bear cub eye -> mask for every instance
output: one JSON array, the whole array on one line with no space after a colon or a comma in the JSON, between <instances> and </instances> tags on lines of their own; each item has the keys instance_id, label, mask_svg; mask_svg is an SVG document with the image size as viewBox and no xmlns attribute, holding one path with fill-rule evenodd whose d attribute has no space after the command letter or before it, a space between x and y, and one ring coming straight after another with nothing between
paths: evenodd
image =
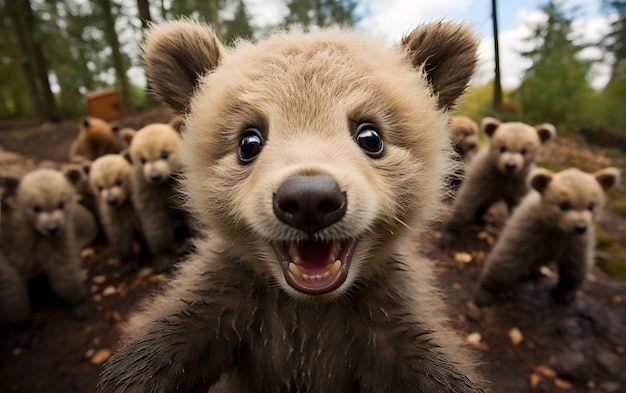
<instances>
[{"instance_id":1,"label":"bear cub eye","mask_svg":"<svg viewBox=\"0 0 626 393\"><path fill-rule=\"evenodd\" d=\"M35 205L33 208L33 212L36 213L40 213L42 210L40 206L39 205Z\"/></svg>"},{"instance_id":2,"label":"bear cub eye","mask_svg":"<svg viewBox=\"0 0 626 393\"><path fill-rule=\"evenodd\" d=\"M239 158L241 162L245 164L251 162L261 151L264 144L264 140L262 135L260 131L255 128L251 127L246 129L240 142L239 151Z\"/></svg>"},{"instance_id":3,"label":"bear cub eye","mask_svg":"<svg viewBox=\"0 0 626 393\"><path fill-rule=\"evenodd\" d=\"M361 123L357 125L354 134L354 139L359 146L364 150L366 154L373 158L378 158L382 156L384 145L382 138L373 123L365 122L367 123Z\"/></svg>"},{"instance_id":4,"label":"bear cub eye","mask_svg":"<svg viewBox=\"0 0 626 393\"><path fill-rule=\"evenodd\" d=\"M589 202L588 206L588 210L591 211L593 211L595 206L594 202Z\"/></svg>"},{"instance_id":5,"label":"bear cub eye","mask_svg":"<svg viewBox=\"0 0 626 393\"><path fill-rule=\"evenodd\" d=\"M520 151L520 153L523 157L524 156L527 154L527 150L526 148L522 148Z\"/></svg>"},{"instance_id":6,"label":"bear cub eye","mask_svg":"<svg viewBox=\"0 0 626 393\"><path fill-rule=\"evenodd\" d=\"M502 154L503 153L507 151L507 150L506 146L501 146L499 150Z\"/></svg>"},{"instance_id":7,"label":"bear cub eye","mask_svg":"<svg viewBox=\"0 0 626 393\"><path fill-rule=\"evenodd\" d=\"M116 186L121 186L122 184L122 180L118 179L114 182L115 187Z\"/></svg>"},{"instance_id":8,"label":"bear cub eye","mask_svg":"<svg viewBox=\"0 0 626 393\"><path fill-rule=\"evenodd\" d=\"M571 208L571 204L567 201L563 201L565 202L561 202L559 205L560 210L564 212L570 210Z\"/></svg>"},{"instance_id":9,"label":"bear cub eye","mask_svg":"<svg viewBox=\"0 0 626 393\"><path fill-rule=\"evenodd\" d=\"M140 161L142 165L146 163L146 160L143 156L142 158L141 156Z\"/></svg>"},{"instance_id":10,"label":"bear cub eye","mask_svg":"<svg viewBox=\"0 0 626 393\"><path fill-rule=\"evenodd\" d=\"M63 201L61 201L57 204L57 208L62 210L63 208L64 210L65 205Z\"/></svg>"},{"instance_id":11,"label":"bear cub eye","mask_svg":"<svg viewBox=\"0 0 626 393\"><path fill-rule=\"evenodd\" d=\"M166 160L167 160L169 156L169 152L165 151L162 151L160 155L161 159Z\"/></svg>"}]
</instances>

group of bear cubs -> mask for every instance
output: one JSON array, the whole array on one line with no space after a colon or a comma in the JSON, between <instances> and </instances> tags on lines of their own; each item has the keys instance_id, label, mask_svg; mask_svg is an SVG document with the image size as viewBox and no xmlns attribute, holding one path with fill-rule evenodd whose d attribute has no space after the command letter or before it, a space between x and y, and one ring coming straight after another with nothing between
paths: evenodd
<instances>
[{"instance_id":1,"label":"group of bear cubs","mask_svg":"<svg viewBox=\"0 0 626 393\"><path fill-rule=\"evenodd\" d=\"M481 392L485 383L474 369L476 363L446 323L444 302L434 287L431 263L415 251L414 234L429 229L428 222L441 217L444 197L455 194L441 242L451 246L463 228L480 221L492 204L503 200L512 213L484 266L474 301L481 306L493 304L498 293L551 261L558 265L559 281L553 293L558 301L571 302L594 261L594 222L604 203L603 191L619 182L619 170L609 167L590 174L572 168L556 173L534 166L541 145L555 137L555 127L484 118L480 127L490 140L476 154L479 127L471 118L448 114L474 74L477 40L465 25L441 21L417 27L392 48L383 48L350 31L337 28L311 33L281 32L255 44L242 41L232 48L223 47L208 26L185 19L152 26L143 47L148 78L157 96L185 119L180 133L176 124L150 124L139 130L117 130L98 118L84 118L69 159L81 166L60 171L40 168L19 179L3 179L0 308L2 318L18 327L27 325L31 314L25 281L43 272L58 296L69 303L79 318L85 316L87 294L79 277L79 236L89 232L76 214L91 195L98 222L128 273L137 267L136 233L140 233L156 270L166 269L173 250L175 221L182 218L193 226L193 249L178 266L160 296L131 318L123 335L125 346L105 364L96 392L426 392Z\"/></svg>"}]
</instances>

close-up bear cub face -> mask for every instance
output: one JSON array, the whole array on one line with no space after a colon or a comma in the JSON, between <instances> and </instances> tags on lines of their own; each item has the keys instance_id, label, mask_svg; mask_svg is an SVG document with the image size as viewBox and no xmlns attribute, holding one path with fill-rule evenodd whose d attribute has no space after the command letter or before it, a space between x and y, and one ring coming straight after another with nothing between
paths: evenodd
<instances>
[{"instance_id":1,"label":"close-up bear cub face","mask_svg":"<svg viewBox=\"0 0 626 393\"><path fill-rule=\"evenodd\" d=\"M51 169L38 169L29 173L22 178L17 186L15 197L16 210L26 218L41 235L51 237L63 233L72 213L74 205L77 201L77 196L74 187L62 172Z\"/></svg>"},{"instance_id":2,"label":"close-up bear cub face","mask_svg":"<svg viewBox=\"0 0 626 393\"><path fill-rule=\"evenodd\" d=\"M301 299L313 294L334 298L363 278L373 276L389 256L391 243L404 230L419 230L438 208L444 174L450 166L446 108L455 102L474 68L474 38L462 27L440 23L416 30L393 49L382 49L354 33L338 34L335 29L309 34L292 33L274 36L255 45L243 42L235 49L224 48L207 27L191 22L182 22L154 32L145 50L146 66L157 95L180 113L186 113L184 137L181 149L188 205L196 216L223 238L226 244L237 244L234 257ZM427 53L437 69L429 70L423 54ZM444 46L432 51L429 45Z\"/></svg>"},{"instance_id":3,"label":"close-up bear cub face","mask_svg":"<svg viewBox=\"0 0 626 393\"><path fill-rule=\"evenodd\" d=\"M604 206L605 202L604 191L619 183L620 173L617 168L610 167L597 171L592 174L584 172L576 168L571 168L555 173L543 168L533 171L530 177L531 186L541 194L541 200L542 214L546 223L550 225L557 225L564 233L572 235L582 235L595 224L598 214Z\"/></svg>"},{"instance_id":4,"label":"close-up bear cub face","mask_svg":"<svg viewBox=\"0 0 626 393\"><path fill-rule=\"evenodd\" d=\"M534 127L521 122L502 122L498 119L487 117L482 120L481 127L485 133L490 138L489 145L489 155L500 171L504 173L513 175L526 172L536 160L538 154L542 144L554 138L556 134L556 129L552 124L546 123L535 126Z\"/></svg>"},{"instance_id":5,"label":"close-up bear cub face","mask_svg":"<svg viewBox=\"0 0 626 393\"><path fill-rule=\"evenodd\" d=\"M147 182L151 184L162 184L167 182L171 176L179 171L181 166L178 151L180 143L180 136L177 131L168 124L153 123L146 126L139 130L132 138L130 145L130 155L133 165L137 168L141 168L144 177Z\"/></svg>"},{"instance_id":6,"label":"close-up bear cub face","mask_svg":"<svg viewBox=\"0 0 626 393\"><path fill-rule=\"evenodd\" d=\"M131 166L129 162L122 156L118 154L109 154L96 159L91 165L89 177L91 189L98 198L111 206L122 206L130 197L131 190L130 179Z\"/></svg>"}]
</instances>

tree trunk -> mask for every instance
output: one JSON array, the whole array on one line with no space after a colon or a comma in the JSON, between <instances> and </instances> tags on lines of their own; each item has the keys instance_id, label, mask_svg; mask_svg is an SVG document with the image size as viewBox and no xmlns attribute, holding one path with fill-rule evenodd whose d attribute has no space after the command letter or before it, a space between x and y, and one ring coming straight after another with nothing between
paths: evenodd
<instances>
[{"instance_id":1,"label":"tree trunk","mask_svg":"<svg viewBox=\"0 0 626 393\"><path fill-rule=\"evenodd\" d=\"M501 81L500 66L499 43L498 32L497 9L497 0L492 0L492 16L493 24L494 46L495 74L494 80L494 84L493 101L494 109L499 110L502 104L502 94Z\"/></svg>"},{"instance_id":2,"label":"tree trunk","mask_svg":"<svg viewBox=\"0 0 626 393\"><path fill-rule=\"evenodd\" d=\"M111 4L110 0L98 0L101 6L104 25L104 31L107 42L111 48L112 52L112 58L116 76L117 84L120 91L120 96L124 110L130 110L132 105L130 97L130 90L123 59L117 34L115 30L115 20L113 17L111 10Z\"/></svg>"},{"instance_id":3,"label":"tree trunk","mask_svg":"<svg viewBox=\"0 0 626 393\"><path fill-rule=\"evenodd\" d=\"M152 21L150 13L149 2L148 0L137 0L137 5L142 27L142 32L145 31L151 21Z\"/></svg>"},{"instance_id":4,"label":"tree trunk","mask_svg":"<svg viewBox=\"0 0 626 393\"><path fill-rule=\"evenodd\" d=\"M61 117L53 94L51 88L48 72L49 72L48 64L43 52L42 36L37 27L35 17L29 0L25 0L22 2L25 19L25 24L30 30L32 34L32 52L36 77L40 84L40 96L43 100L44 111L43 115L46 120L55 121L60 121Z\"/></svg>"},{"instance_id":5,"label":"tree trunk","mask_svg":"<svg viewBox=\"0 0 626 393\"><path fill-rule=\"evenodd\" d=\"M33 61L30 50L30 43L27 41L30 35L26 33L22 11L19 6L22 2L13 1L9 1L6 5L7 12L10 19L17 50L19 57L19 62L23 72L29 98L32 108L33 115L40 117L43 113L43 105L40 98L37 87L36 82L35 72L33 68Z\"/></svg>"}]
</instances>

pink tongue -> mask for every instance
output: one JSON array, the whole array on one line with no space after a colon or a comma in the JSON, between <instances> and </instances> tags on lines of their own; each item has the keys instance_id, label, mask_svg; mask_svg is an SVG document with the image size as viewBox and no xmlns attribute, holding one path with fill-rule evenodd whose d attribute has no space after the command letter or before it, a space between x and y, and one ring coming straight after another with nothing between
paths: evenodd
<instances>
[{"instance_id":1,"label":"pink tongue","mask_svg":"<svg viewBox=\"0 0 626 393\"><path fill-rule=\"evenodd\" d=\"M329 258L331 251L332 243L312 242L308 242L304 243L300 243L296 245L300 258L298 265L309 274L323 273L331 262Z\"/></svg>"}]
</instances>

